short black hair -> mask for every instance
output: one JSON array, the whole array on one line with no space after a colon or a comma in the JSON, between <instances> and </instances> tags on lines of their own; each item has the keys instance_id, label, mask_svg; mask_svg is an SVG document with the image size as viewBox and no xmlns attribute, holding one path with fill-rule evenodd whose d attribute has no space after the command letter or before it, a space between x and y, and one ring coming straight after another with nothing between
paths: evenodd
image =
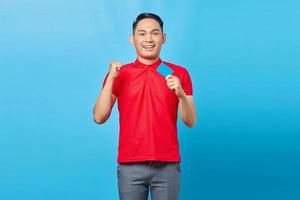
<instances>
[{"instance_id":1,"label":"short black hair","mask_svg":"<svg viewBox=\"0 0 300 200\"><path fill-rule=\"evenodd\" d=\"M156 20L159 24L161 28L161 29L163 33L163 22L161 18L157 15L152 13L142 13L138 15L136 19L133 23L133 34L134 34L136 27L139 21L143 20L141 19L150 18Z\"/></svg>"}]
</instances>

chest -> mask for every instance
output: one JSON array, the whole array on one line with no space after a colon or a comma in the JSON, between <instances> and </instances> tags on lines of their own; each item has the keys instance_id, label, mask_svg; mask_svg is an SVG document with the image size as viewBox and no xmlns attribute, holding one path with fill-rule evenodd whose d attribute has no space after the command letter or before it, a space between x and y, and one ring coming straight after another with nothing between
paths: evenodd
<instances>
[{"instance_id":1,"label":"chest","mask_svg":"<svg viewBox=\"0 0 300 200\"><path fill-rule=\"evenodd\" d=\"M163 76L158 73L155 69L151 68L133 68L126 71L123 75L120 90L120 98L121 98L128 102L136 101L141 100L145 102L150 100L153 101L157 101L162 103L166 103L171 101L175 102L179 101L176 95L172 90L168 88L166 80Z\"/></svg>"}]
</instances>

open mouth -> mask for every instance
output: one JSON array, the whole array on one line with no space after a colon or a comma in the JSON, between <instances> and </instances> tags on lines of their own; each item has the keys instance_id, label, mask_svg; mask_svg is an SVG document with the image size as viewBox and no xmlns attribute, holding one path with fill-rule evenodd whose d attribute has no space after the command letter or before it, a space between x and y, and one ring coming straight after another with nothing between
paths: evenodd
<instances>
[{"instance_id":1,"label":"open mouth","mask_svg":"<svg viewBox=\"0 0 300 200\"><path fill-rule=\"evenodd\" d=\"M145 50L150 51L154 49L155 45L144 45L142 46Z\"/></svg>"}]
</instances>

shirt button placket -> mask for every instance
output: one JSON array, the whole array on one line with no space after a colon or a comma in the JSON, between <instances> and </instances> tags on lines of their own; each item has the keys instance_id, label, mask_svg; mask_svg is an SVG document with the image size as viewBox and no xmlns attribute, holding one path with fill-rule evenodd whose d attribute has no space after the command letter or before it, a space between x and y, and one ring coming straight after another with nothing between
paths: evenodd
<instances>
[{"instance_id":1,"label":"shirt button placket","mask_svg":"<svg viewBox=\"0 0 300 200\"><path fill-rule=\"evenodd\" d=\"M149 67L146 67L146 83L148 83L149 77Z\"/></svg>"}]
</instances>

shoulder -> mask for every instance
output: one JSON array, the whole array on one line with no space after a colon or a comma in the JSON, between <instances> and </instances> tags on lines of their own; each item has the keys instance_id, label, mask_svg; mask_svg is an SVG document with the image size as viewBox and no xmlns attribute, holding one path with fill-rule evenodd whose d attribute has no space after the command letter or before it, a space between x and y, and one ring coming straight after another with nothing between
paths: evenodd
<instances>
[{"instance_id":1,"label":"shoulder","mask_svg":"<svg viewBox=\"0 0 300 200\"><path fill-rule=\"evenodd\" d=\"M130 70L134 65L133 61L132 63L129 63L123 64L121 69L120 72L119 76L121 77L122 76L125 74L126 74L126 71L128 74L128 70Z\"/></svg>"},{"instance_id":2,"label":"shoulder","mask_svg":"<svg viewBox=\"0 0 300 200\"><path fill-rule=\"evenodd\" d=\"M127 69L133 66L134 65L133 61L132 63L127 63L122 65L122 69Z\"/></svg>"}]
</instances>

